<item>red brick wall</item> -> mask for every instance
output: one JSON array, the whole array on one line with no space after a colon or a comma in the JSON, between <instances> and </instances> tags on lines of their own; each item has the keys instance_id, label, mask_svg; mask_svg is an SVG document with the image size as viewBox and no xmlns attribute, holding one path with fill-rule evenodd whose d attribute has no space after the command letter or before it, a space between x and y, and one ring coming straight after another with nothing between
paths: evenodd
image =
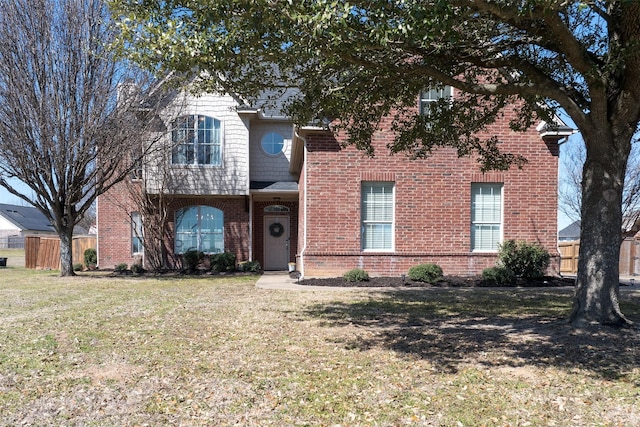
<instances>
[{"instance_id":1,"label":"red brick wall","mask_svg":"<svg viewBox=\"0 0 640 427\"><path fill-rule=\"evenodd\" d=\"M506 125L510 116L506 113L504 129L496 126L489 130L505 142L499 147L504 151L525 156L529 162L521 169L514 168L507 172L481 173L475 159L457 157L455 150L448 148L439 149L427 160L411 160L402 154L389 155L385 147L392 136L389 132L380 132L373 138L377 157L369 158L352 147L340 148L341 138L322 132L307 134L306 170L301 176L301 207L306 193L306 223L306 242L300 242L306 276L334 276L356 267L363 268L373 275L401 275L414 265L425 262L435 262L443 268L445 274L468 275L479 274L483 268L495 265L495 254L471 253L470 189L473 182L503 182L504 238L541 243L552 255L557 256L557 180L558 148L556 143L547 145L533 128L525 133L512 133ZM395 181L395 250L390 253L361 252L360 231L360 193L362 181ZM384 122L382 128L390 128Z\"/></svg>"},{"instance_id":2,"label":"red brick wall","mask_svg":"<svg viewBox=\"0 0 640 427\"><path fill-rule=\"evenodd\" d=\"M98 267L105 269L110 269L121 263L132 265L135 261L131 251L131 224L130 213L137 210L130 194L135 187L131 187L131 183L120 182L113 187L109 192L98 197L97 206L97 239Z\"/></svg>"},{"instance_id":3,"label":"red brick wall","mask_svg":"<svg viewBox=\"0 0 640 427\"><path fill-rule=\"evenodd\" d=\"M175 212L183 207L199 205L204 205L213 207L222 210L224 215L224 246L226 252L235 253L237 262L249 260L250 248L249 221L249 202L248 197L210 197L187 197L178 199L171 205L169 217L170 219L168 226L171 231L175 230Z\"/></svg>"},{"instance_id":4,"label":"red brick wall","mask_svg":"<svg viewBox=\"0 0 640 427\"><path fill-rule=\"evenodd\" d=\"M122 183L114 187L106 194L99 197L97 225L98 231L98 264L100 268L107 269L114 268L117 264L124 263L130 265L136 261L131 252L131 225L129 213L137 210L126 184ZM205 205L215 207L224 212L225 250L234 253L239 261L248 260L250 252L249 219L249 202L247 197L240 196L223 198L213 197L183 197L175 200L170 208L168 228L174 231L174 224L175 212L182 207L197 205ZM173 247L172 241L168 246Z\"/></svg>"}]
</instances>

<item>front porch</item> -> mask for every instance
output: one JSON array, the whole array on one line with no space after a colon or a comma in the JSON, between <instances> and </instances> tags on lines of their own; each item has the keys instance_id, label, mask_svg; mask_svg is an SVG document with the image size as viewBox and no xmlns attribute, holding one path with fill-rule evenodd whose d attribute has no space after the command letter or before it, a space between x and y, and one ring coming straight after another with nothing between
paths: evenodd
<instances>
[{"instance_id":1,"label":"front porch","mask_svg":"<svg viewBox=\"0 0 640 427\"><path fill-rule=\"evenodd\" d=\"M298 218L299 214L298 187L297 182L257 182L251 181L251 190L252 251L254 260L258 261L265 271L287 271L289 262L295 263L298 246Z\"/></svg>"}]
</instances>

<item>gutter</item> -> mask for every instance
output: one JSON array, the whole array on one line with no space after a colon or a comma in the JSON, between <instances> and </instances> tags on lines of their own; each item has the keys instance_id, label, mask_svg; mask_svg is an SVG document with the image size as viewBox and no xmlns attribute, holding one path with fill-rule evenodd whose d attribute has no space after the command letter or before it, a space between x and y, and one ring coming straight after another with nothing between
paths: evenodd
<instances>
[{"instance_id":1,"label":"gutter","mask_svg":"<svg viewBox=\"0 0 640 427\"><path fill-rule=\"evenodd\" d=\"M300 278L304 278L304 259L307 246L307 223L308 219L307 210L307 199L308 195L307 180L307 164L304 158L306 157L304 151L306 150L307 140L299 134L297 129L294 129L294 135L302 141L303 145L302 149L303 151L302 167L304 171L303 175L305 181L303 184L304 193L302 206L303 216L303 237L302 247L299 252L300 266L299 268Z\"/></svg>"},{"instance_id":2,"label":"gutter","mask_svg":"<svg viewBox=\"0 0 640 427\"><path fill-rule=\"evenodd\" d=\"M557 120L561 123L558 123L551 125L543 120L536 128L541 138L553 137L559 140L561 139L565 139L564 143L568 137L578 132L577 130L567 125L559 119Z\"/></svg>"},{"instance_id":3,"label":"gutter","mask_svg":"<svg viewBox=\"0 0 640 427\"><path fill-rule=\"evenodd\" d=\"M305 181L303 186L304 190L304 194L302 210L304 215L303 226L303 244L299 254L300 264L299 274L300 272L300 278L304 278L304 259L307 246L308 201L307 170L306 154L307 140L298 131L327 131L327 127L308 125L298 128L294 128L294 133L295 137L300 139L303 143L302 150L302 168L304 172L304 177Z\"/></svg>"}]
</instances>

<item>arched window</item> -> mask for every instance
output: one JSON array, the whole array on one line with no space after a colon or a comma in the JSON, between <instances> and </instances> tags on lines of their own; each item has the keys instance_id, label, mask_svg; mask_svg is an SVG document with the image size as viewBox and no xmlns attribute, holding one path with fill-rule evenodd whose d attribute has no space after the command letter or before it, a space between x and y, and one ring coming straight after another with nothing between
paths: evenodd
<instances>
[{"instance_id":1,"label":"arched window","mask_svg":"<svg viewBox=\"0 0 640 427\"><path fill-rule=\"evenodd\" d=\"M172 160L172 164L197 165L212 165L216 166L221 164L222 156L222 147L221 122L214 118L201 115L191 115L178 118L173 124L172 129L172 145L173 143Z\"/></svg>"},{"instance_id":2,"label":"arched window","mask_svg":"<svg viewBox=\"0 0 640 427\"><path fill-rule=\"evenodd\" d=\"M206 253L219 253L224 252L224 215L221 210L207 206L191 206L180 209L176 212L175 253L180 254L190 250L197 250Z\"/></svg>"},{"instance_id":3,"label":"arched window","mask_svg":"<svg viewBox=\"0 0 640 427\"><path fill-rule=\"evenodd\" d=\"M281 213L290 212L290 208L282 205L271 205L264 208L264 212L267 213Z\"/></svg>"}]
</instances>

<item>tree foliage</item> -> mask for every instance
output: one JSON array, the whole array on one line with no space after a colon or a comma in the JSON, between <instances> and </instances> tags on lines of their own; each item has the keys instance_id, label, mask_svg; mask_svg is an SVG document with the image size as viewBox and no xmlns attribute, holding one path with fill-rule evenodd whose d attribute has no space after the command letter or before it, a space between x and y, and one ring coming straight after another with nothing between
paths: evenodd
<instances>
[{"instance_id":1,"label":"tree foliage","mask_svg":"<svg viewBox=\"0 0 640 427\"><path fill-rule=\"evenodd\" d=\"M392 116L396 138L389 143L390 150L423 159L440 146L455 146L459 155L476 157L484 169L503 169L526 160L500 151L497 138L480 132L501 117L505 108L517 108L517 118L509 123L513 130L522 130L562 109L574 122L585 140L586 156L582 177L582 236L578 278L572 319L577 325L592 321L617 324L627 323L618 306L618 277L619 235L622 223L621 205L627 160L640 113L640 2L629 0L382 0L360 1L328 0L216 0L145 2L134 0L112 0L126 46L136 60L155 70L175 70L200 77L201 90L222 90L237 94L243 99L255 98L268 103L266 93L287 96L288 113L299 123L330 123L346 132L349 142L371 154L371 138L383 116ZM416 112L417 94L427 86L451 85L464 94L448 105L440 104L427 119Z\"/></svg>"},{"instance_id":2,"label":"tree foliage","mask_svg":"<svg viewBox=\"0 0 640 427\"><path fill-rule=\"evenodd\" d=\"M153 122L154 106L148 95L155 87L154 79L128 61L121 60L106 47L115 38L116 30L103 0L0 0L0 151L0 184L13 194L32 204L48 217L61 239L61 275L74 275L71 260L71 239L74 227L91 209L96 197L126 176L131 165L130 149L144 138ZM30 191L25 192L21 186L13 186L11 178L16 178L27 185Z\"/></svg>"}]
</instances>

